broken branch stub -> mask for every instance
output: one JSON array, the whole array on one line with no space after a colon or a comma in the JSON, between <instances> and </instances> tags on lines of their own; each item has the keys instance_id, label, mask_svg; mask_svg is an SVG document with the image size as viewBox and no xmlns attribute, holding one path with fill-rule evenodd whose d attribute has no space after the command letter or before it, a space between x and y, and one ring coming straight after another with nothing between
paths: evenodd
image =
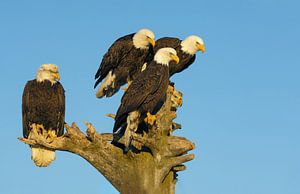
<instances>
[{"instance_id":1,"label":"broken branch stub","mask_svg":"<svg viewBox=\"0 0 300 194\"><path fill-rule=\"evenodd\" d=\"M172 96L176 90L168 89L167 98L163 106L156 115L157 119L155 125L148 130L150 131L138 134L133 137L133 144L136 143L140 149L133 149L126 153L120 148L110 143L113 137L112 133L98 133L91 123L86 123L87 129L85 135L74 122L71 126L65 125L66 132L62 137L55 138L51 143L36 134L31 135L30 139L22 138L18 138L23 142L32 146L42 146L50 149L71 152L82 157L98 170L114 187L123 194L138 194L142 193L147 194L170 194L175 192L176 172L181 171L187 168L181 164L193 159L195 155L186 153L195 148L194 144L185 138L171 135L174 127L173 119L176 118L176 111L178 106L182 103L182 98L178 97L179 92L176 92L176 98ZM179 102L174 102L174 99L180 99ZM177 104L175 108L173 104Z\"/></svg>"}]
</instances>

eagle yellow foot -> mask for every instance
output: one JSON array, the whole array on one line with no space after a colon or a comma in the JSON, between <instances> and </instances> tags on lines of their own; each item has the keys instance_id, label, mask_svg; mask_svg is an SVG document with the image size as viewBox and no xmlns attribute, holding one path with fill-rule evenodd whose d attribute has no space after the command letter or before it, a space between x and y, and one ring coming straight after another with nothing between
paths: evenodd
<instances>
[{"instance_id":1,"label":"eagle yellow foot","mask_svg":"<svg viewBox=\"0 0 300 194\"><path fill-rule=\"evenodd\" d=\"M156 121L156 116L151 114L148 112L147 111L147 116L144 120L145 122L152 126L153 126Z\"/></svg>"},{"instance_id":2,"label":"eagle yellow foot","mask_svg":"<svg viewBox=\"0 0 300 194\"><path fill-rule=\"evenodd\" d=\"M53 140L57 137L56 132L55 130L48 130L47 133L46 138L48 142L53 142Z\"/></svg>"},{"instance_id":3,"label":"eagle yellow foot","mask_svg":"<svg viewBox=\"0 0 300 194\"><path fill-rule=\"evenodd\" d=\"M39 135L43 135L44 129L43 125L39 124L34 124L36 123L33 124L30 126L33 131Z\"/></svg>"},{"instance_id":4,"label":"eagle yellow foot","mask_svg":"<svg viewBox=\"0 0 300 194\"><path fill-rule=\"evenodd\" d=\"M32 123L34 124L30 124L29 127L31 130L32 131L33 131L37 132L36 125L37 124Z\"/></svg>"}]
</instances>

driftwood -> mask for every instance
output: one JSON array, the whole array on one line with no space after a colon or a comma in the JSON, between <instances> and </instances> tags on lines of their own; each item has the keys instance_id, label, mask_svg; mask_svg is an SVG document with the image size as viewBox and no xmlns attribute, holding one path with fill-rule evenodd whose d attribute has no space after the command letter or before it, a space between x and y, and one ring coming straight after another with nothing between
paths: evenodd
<instances>
[{"instance_id":1,"label":"driftwood","mask_svg":"<svg viewBox=\"0 0 300 194\"><path fill-rule=\"evenodd\" d=\"M87 129L85 135L73 122L72 126L65 125L66 133L62 136L55 139L50 143L42 137L36 134L31 134L31 139L19 138L24 143L34 146L43 146L50 149L71 152L82 157L92 165L122 194L171 194L175 193L175 187L177 171L185 170L185 166L182 163L192 160L195 155L186 153L194 148L194 144L188 140L182 137L172 136L172 131L182 126L172 122L176 115L176 108L182 104L182 94L170 86L167 93L167 100L161 109L157 114L157 119L156 124L146 133L144 132L133 137L132 144L138 149L133 149L126 153L120 148L110 143L113 136L109 133L98 133L90 123L86 123Z\"/></svg>"}]
</instances>

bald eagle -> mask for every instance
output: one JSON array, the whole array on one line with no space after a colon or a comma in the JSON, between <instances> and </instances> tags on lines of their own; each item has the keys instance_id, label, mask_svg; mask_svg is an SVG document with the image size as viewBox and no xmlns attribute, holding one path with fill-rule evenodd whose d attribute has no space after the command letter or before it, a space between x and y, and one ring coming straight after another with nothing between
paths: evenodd
<instances>
[{"instance_id":1,"label":"bald eagle","mask_svg":"<svg viewBox=\"0 0 300 194\"><path fill-rule=\"evenodd\" d=\"M64 130L65 108L65 100L64 89L62 85L58 82L60 78L57 65L52 64L42 64L39 69L36 76L36 79L28 81L24 89L22 99L22 110L23 130L23 134L24 138L30 138L32 130L36 130L37 134L44 136L47 140L51 141L55 137L63 135ZM41 147L35 147L31 146L32 154L32 159L37 166L41 167L45 167L49 165L55 158L55 152L51 150Z\"/></svg>"},{"instance_id":2,"label":"bald eagle","mask_svg":"<svg viewBox=\"0 0 300 194\"><path fill-rule=\"evenodd\" d=\"M95 76L96 81L94 87L95 89L99 83L103 81L96 95L99 98L105 97L110 97L118 91L122 85L126 84L127 81L133 80L141 68L149 54L153 52L153 46L155 45L154 34L153 32L147 29L142 29L138 31L138 32L124 36L115 41L103 57L102 61L98 70Z\"/></svg>"},{"instance_id":3,"label":"bald eagle","mask_svg":"<svg viewBox=\"0 0 300 194\"><path fill-rule=\"evenodd\" d=\"M161 38L157 40L154 48L154 52L158 51L160 48L169 47L174 48L176 51L180 60L179 64L175 64L174 62L170 62L169 67L169 69L170 77L176 73L178 73L184 70L190 66L195 60L196 56L196 52L199 51L205 52L205 48L203 40L199 37L194 35L190 35L192 36L189 36L185 39L183 41L177 38L171 37L167 37ZM142 68L142 70L146 68L147 64L146 62Z\"/></svg>"},{"instance_id":4,"label":"bald eagle","mask_svg":"<svg viewBox=\"0 0 300 194\"><path fill-rule=\"evenodd\" d=\"M145 71L141 72L132 82L123 96L115 118L115 122L113 130L114 134L114 142L118 141L118 139L124 135L125 141L125 151L129 147L131 140L132 135L137 129L139 124L148 116L148 117L152 116L157 113L163 104L166 97L166 93L169 81L169 71L168 66L170 61L175 61L175 63L179 63L179 59L176 52L173 48L163 48L158 50L154 57L154 59L148 66Z\"/></svg>"}]
</instances>

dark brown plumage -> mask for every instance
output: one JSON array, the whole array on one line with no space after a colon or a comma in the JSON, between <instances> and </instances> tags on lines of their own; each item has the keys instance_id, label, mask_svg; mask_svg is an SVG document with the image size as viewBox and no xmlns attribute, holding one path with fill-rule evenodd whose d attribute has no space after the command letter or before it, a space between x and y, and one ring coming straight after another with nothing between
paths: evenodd
<instances>
[{"instance_id":1,"label":"dark brown plumage","mask_svg":"<svg viewBox=\"0 0 300 194\"><path fill-rule=\"evenodd\" d=\"M133 111L138 111L140 114L140 122L145 118L147 111L154 115L160 109L164 102L169 81L169 77L168 66L164 66L153 61L149 65L146 70L139 74L137 78L131 83L127 90L124 94L121 100L121 104L117 112L115 119L115 123L114 127L113 132L115 132L121 127L125 125L128 114ZM124 131L120 132L123 133Z\"/></svg>"},{"instance_id":2,"label":"dark brown plumage","mask_svg":"<svg viewBox=\"0 0 300 194\"><path fill-rule=\"evenodd\" d=\"M27 82L26 86L25 86L22 98L22 108L23 130L23 136L27 139L30 132L30 125L34 123L37 124L43 125L45 129L51 129L56 131L57 136L61 136L64 130L65 108L65 99L64 90L61 84L58 82L52 85L50 81L46 80L42 82L37 82L36 80L32 80Z\"/></svg>"},{"instance_id":3,"label":"dark brown plumage","mask_svg":"<svg viewBox=\"0 0 300 194\"><path fill-rule=\"evenodd\" d=\"M162 48L156 53L152 62L150 62L146 69L138 74L136 78L132 82L124 94L121 100L121 104L118 109L115 119L114 129L113 127L114 136L113 143L117 145L120 138L124 136L124 143L125 147L124 151L127 152L131 143L132 138L133 134L137 131L139 125L143 124L143 120L147 117L147 122L149 125L153 125L155 121L155 114L159 111L163 104L166 98L166 92L168 87L169 79L169 71L168 66L169 62L173 60L178 63L179 59L176 52L173 48ZM154 122L150 122L151 118L154 118Z\"/></svg>"},{"instance_id":4,"label":"dark brown plumage","mask_svg":"<svg viewBox=\"0 0 300 194\"><path fill-rule=\"evenodd\" d=\"M145 62L149 54L153 52L154 38L154 34L150 31L146 29L142 29L136 33L127 35L116 40L108 50L106 54L104 55L99 68L96 73L95 77L96 81L94 87L95 89L99 83L103 81L96 95L99 99L105 96L110 97L119 90L121 86L125 84L129 81L133 80Z\"/></svg>"},{"instance_id":5,"label":"dark brown plumage","mask_svg":"<svg viewBox=\"0 0 300 194\"><path fill-rule=\"evenodd\" d=\"M181 48L182 50L181 43L183 41L177 38L169 37L165 37L157 40L154 49L154 53L158 51L160 48L169 47L173 48L175 49L180 60L181 61L177 64L173 61L172 60L169 64L169 71L170 77L175 74L181 72L187 68L195 61L196 57L196 55L191 55L182 51Z\"/></svg>"}]
</instances>

